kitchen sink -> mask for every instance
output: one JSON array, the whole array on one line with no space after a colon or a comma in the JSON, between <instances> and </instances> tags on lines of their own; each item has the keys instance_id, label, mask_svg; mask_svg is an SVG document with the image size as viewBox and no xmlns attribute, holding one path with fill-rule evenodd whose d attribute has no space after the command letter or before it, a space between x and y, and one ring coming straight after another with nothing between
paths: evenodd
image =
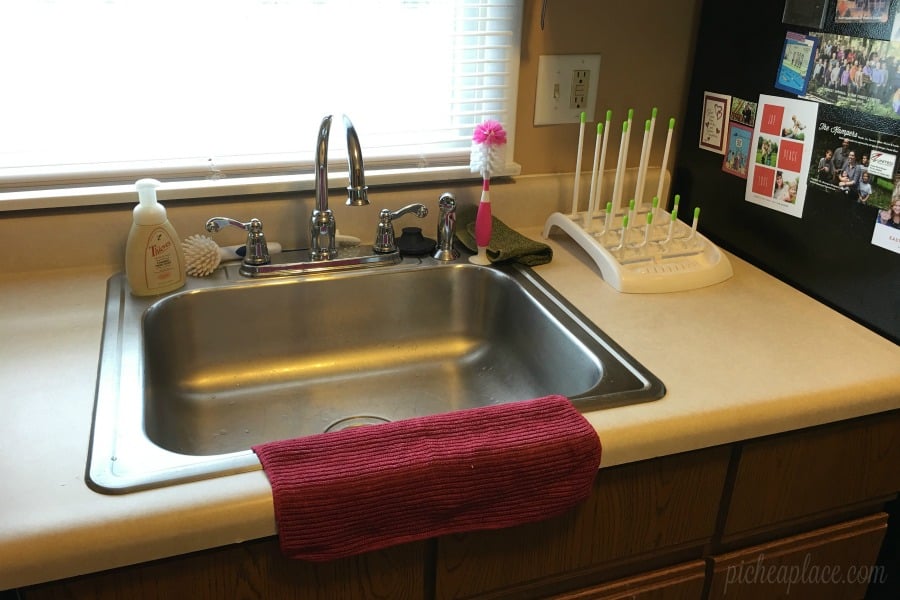
<instances>
[{"instance_id":1,"label":"kitchen sink","mask_svg":"<svg viewBox=\"0 0 900 600\"><path fill-rule=\"evenodd\" d=\"M488 267L407 258L399 265L354 271L260 280L241 277L236 266L228 266L206 279L190 279L186 288L164 296L142 298L131 296L123 273L109 279L87 479L92 488L105 493L122 493L262 468L250 447L259 443L552 394L565 394L581 412L660 398L666 392L662 383L556 293L533 270L522 266Z\"/></svg>"}]
</instances>

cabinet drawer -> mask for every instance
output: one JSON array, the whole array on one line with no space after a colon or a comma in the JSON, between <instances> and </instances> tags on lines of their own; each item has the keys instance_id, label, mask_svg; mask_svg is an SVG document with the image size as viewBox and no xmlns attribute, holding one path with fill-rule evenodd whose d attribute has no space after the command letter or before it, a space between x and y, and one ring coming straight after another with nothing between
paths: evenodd
<instances>
[{"instance_id":1,"label":"cabinet drawer","mask_svg":"<svg viewBox=\"0 0 900 600\"><path fill-rule=\"evenodd\" d=\"M779 599L804 600L863 600L869 583L883 582L887 575L883 566L877 566L876 561L887 527L887 513L878 514L768 543L717 556L712 558L713 572L709 600L774 600Z\"/></svg>"},{"instance_id":2,"label":"cabinet drawer","mask_svg":"<svg viewBox=\"0 0 900 600\"><path fill-rule=\"evenodd\" d=\"M553 596L551 600L698 600L703 594L705 575L705 564L702 560L644 574L557 596Z\"/></svg>"}]
</instances>

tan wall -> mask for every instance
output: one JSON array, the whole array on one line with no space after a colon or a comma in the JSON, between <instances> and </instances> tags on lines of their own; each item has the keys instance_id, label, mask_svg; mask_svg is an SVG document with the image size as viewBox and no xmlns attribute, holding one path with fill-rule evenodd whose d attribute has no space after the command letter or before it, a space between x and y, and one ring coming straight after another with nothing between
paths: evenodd
<instances>
[{"instance_id":1,"label":"tan wall","mask_svg":"<svg viewBox=\"0 0 900 600\"><path fill-rule=\"evenodd\" d=\"M597 0L549 0L544 31L540 29L541 0L525 0L515 158L523 167L523 177L500 184L492 198L496 215L514 227L540 224L548 213L570 207L579 125L532 126L538 58L541 54L601 53L597 115L601 118L607 109L613 110L619 133L628 108L635 108L636 119L647 119L653 106L660 108L650 168L660 167L665 139L664 124L670 116L682 117L688 86L695 28L702 0L631 0L626 3ZM102 264L122 269L122 255L131 220L132 204L0 213L0 236L12 242L1 274ZM203 222L210 216L223 215L247 220L252 216L264 220L268 240L302 248L313 192L220 198L166 203L170 219L182 238L202 231ZM442 191L453 190L461 203L474 204L480 196L480 183L469 181L396 188L379 186L369 191L373 205L364 209L344 207L340 202L333 204L341 232L371 240L380 207L398 208L408 202L425 202L431 207ZM220 245L241 243L244 234L236 229L215 236ZM607 168L615 168L619 139L610 140ZM585 144L583 169L589 173L593 147L593 137ZM435 212L420 223L424 231L433 231L437 224ZM629 151L629 166L637 167L640 151ZM582 179L581 194L583 207L588 188ZM674 142L668 165L674 164ZM655 187L655 176L647 183ZM641 144L637 136L631 144Z\"/></svg>"},{"instance_id":2,"label":"tan wall","mask_svg":"<svg viewBox=\"0 0 900 600\"><path fill-rule=\"evenodd\" d=\"M664 149L666 124L671 116L677 119L668 165L673 164L689 85L694 43L702 0L629 0L625 3L600 0L548 0L544 31L540 29L542 0L525 0L518 104L517 108L515 160L522 165L524 174L574 172L578 135L578 124L533 126L534 100L539 56L543 54L600 54L599 92L595 112L596 119L605 119L606 110L613 110L614 135L610 138L606 166L615 168L621 136L621 126L630 107L634 109L635 120L641 124L649 118L653 107L659 108L649 165L660 166ZM597 120L587 130L582 169L590 170ZM638 166L643 128L632 137L628 154L628 165Z\"/></svg>"}]
</instances>

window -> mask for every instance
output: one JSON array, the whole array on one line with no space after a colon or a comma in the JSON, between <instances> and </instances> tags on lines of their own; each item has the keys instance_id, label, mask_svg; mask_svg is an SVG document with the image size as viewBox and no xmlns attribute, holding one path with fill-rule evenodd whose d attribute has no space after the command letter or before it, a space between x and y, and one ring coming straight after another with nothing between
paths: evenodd
<instances>
[{"instance_id":1,"label":"window","mask_svg":"<svg viewBox=\"0 0 900 600\"><path fill-rule=\"evenodd\" d=\"M517 171L512 158L522 0L20 0L0 2L0 71L5 90L0 100L0 210L131 201L135 179L154 176L183 197L309 189L313 183L312 157L320 121L327 113L335 115L329 147L331 186L345 185L346 159L341 113L351 117L363 146L369 184L473 177L468 168L472 131L478 122L491 117L507 125L510 134L507 175Z\"/></svg>"}]
</instances>

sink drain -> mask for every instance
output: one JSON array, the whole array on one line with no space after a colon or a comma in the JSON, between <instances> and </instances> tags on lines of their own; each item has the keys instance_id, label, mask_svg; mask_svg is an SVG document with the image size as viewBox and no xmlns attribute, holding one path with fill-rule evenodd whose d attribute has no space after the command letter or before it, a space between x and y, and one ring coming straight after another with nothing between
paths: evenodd
<instances>
[{"instance_id":1,"label":"sink drain","mask_svg":"<svg viewBox=\"0 0 900 600\"><path fill-rule=\"evenodd\" d=\"M349 428L370 425L382 424L390 422L390 420L382 417L363 415L343 418L336 421L327 427L324 431L327 432L337 431Z\"/></svg>"}]
</instances>

